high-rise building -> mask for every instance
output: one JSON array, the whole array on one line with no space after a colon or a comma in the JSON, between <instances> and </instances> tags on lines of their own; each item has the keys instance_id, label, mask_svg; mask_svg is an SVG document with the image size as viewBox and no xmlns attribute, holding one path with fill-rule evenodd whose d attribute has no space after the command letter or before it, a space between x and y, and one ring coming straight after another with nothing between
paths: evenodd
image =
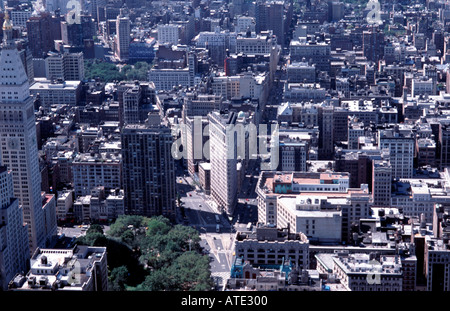
<instances>
[{"instance_id":1,"label":"high-rise building","mask_svg":"<svg viewBox=\"0 0 450 311\"><path fill-rule=\"evenodd\" d=\"M31 5L27 4L23 4L21 5L13 8L9 8L10 10L11 20L15 26L17 26L26 27L26 23L27 21L31 16L33 12Z\"/></svg>"},{"instance_id":2,"label":"high-rise building","mask_svg":"<svg viewBox=\"0 0 450 311\"><path fill-rule=\"evenodd\" d=\"M439 123L438 149L438 156L440 167L441 169L445 167L450 165L450 128L448 122L444 122L447 120L441 120Z\"/></svg>"},{"instance_id":3,"label":"high-rise building","mask_svg":"<svg viewBox=\"0 0 450 311\"><path fill-rule=\"evenodd\" d=\"M289 45L291 60L293 62L303 61L303 60L307 61L311 64L315 65L316 69L323 71L330 71L331 46L328 42L320 41L316 41L315 35L310 35L312 36L299 38L291 41Z\"/></svg>"},{"instance_id":4,"label":"high-rise building","mask_svg":"<svg viewBox=\"0 0 450 311\"><path fill-rule=\"evenodd\" d=\"M370 215L370 194L366 183L357 188L349 188L349 173L328 173L287 171L283 172L277 171L262 171L258 180L256 189L258 206L258 222L275 225L279 228L285 228L289 225L293 231L305 233L310 239L319 242L335 242L339 240L347 242L351 240L351 227Z\"/></svg>"},{"instance_id":5,"label":"high-rise building","mask_svg":"<svg viewBox=\"0 0 450 311\"><path fill-rule=\"evenodd\" d=\"M138 82L134 83L120 82L118 89L118 93L121 97L119 100L122 106L123 118L123 123L129 124L144 123L148 116L148 113L153 111L155 108L158 100L156 93L154 82Z\"/></svg>"},{"instance_id":6,"label":"high-rise building","mask_svg":"<svg viewBox=\"0 0 450 311\"><path fill-rule=\"evenodd\" d=\"M328 21L331 22L336 22L340 20L340 19L344 17L344 12L345 8L344 3L337 1L330 1L326 4L328 4Z\"/></svg>"},{"instance_id":7,"label":"high-rise building","mask_svg":"<svg viewBox=\"0 0 450 311\"><path fill-rule=\"evenodd\" d=\"M48 53L50 54L45 60L46 78L50 80L57 79L62 79L66 81L79 81L84 79L84 61L83 52L75 53L70 53L66 52L61 54L53 53Z\"/></svg>"},{"instance_id":8,"label":"high-rise building","mask_svg":"<svg viewBox=\"0 0 450 311\"><path fill-rule=\"evenodd\" d=\"M129 48L131 40L130 34L131 32L131 25L129 17L124 15L123 9L119 16L117 16L116 23L116 35L115 39L116 43L116 57L121 61L128 60L129 56Z\"/></svg>"},{"instance_id":9,"label":"high-rise building","mask_svg":"<svg viewBox=\"0 0 450 311\"><path fill-rule=\"evenodd\" d=\"M381 130L379 137L379 149L389 149L390 159L390 163L392 167L392 178L411 178L413 174L413 168L414 152L415 140L412 133L401 133L397 124L394 129Z\"/></svg>"},{"instance_id":10,"label":"high-rise building","mask_svg":"<svg viewBox=\"0 0 450 311\"><path fill-rule=\"evenodd\" d=\"M307 160L308 146L306 142L287 138L280 141L280 146L279 161L278 170L283 171L306 171L307 164Z\"/></svg>"},{"instance_id":11,"label":"high-rise building","mask_svg":"<svg viewBox=\"0 0 450 311\"><path fill-rule=\"evenodd\" d=\"M175 191L176 183L174 159L171 154L171 150L173 142L172 134L170 129L162 125L148 122L147 124L129 124L124 126L121 135L123 167L123 178L125 202L125 213L133 215L141 215L149 217L153 216L162 215L170 219L174 220L176 215L175 202Z\"/></svg>"},{"instance_id":12,"label":"high-rise building","mask_svg":"<svg viewBox=\"0 0 450 311\"><path fill-rule=\"evenodd\" d=\"M448 239L438 239L427 236L425 239L425 252L424 257L425 261L424 266L425 274L427 281L427 291L433 291L437 292L448 291L450 290L450 278L448 272L450 264L449 256L450 250Z\"/></svg>"},{"instance_id":13,"label":"high-rise building","mask_svg":"<svg viewBox=\"0 0 450 311\"><path fill-rule=\"evenodd\" d=\"M378 62L384 55L384 48L385 44L384 37L384 33L375 29L371 29L367 31L363 31L363 51L364 55L369 61Z\"/></svg>"},{"instance_id":14,"label":"high-rise building","mask_svg":"<svg viewBox=\"0 0 450 311\"><path fill-rule=\"evenodd\" d=\"M261 1L256 4L255 11L255 19L256 23L255 28L256 32L259 33L265 30L272 30L277 39L278 44L285 46L285 22L284 1L274 1L266 2Z\"/></svg>"},{"instance_id":15,"label":"high-rise building","mask_svg":"<svg viewBox=\"0 0 450 311\"><path fill-rule=\"evenodd\" d=\"M50 13L46 12L42 12L38 14L40 15L31 16L26 23L28 40L29 40L31 50L33 57L37 58L41 58L48 52L55 49L54 40L61 39L55 36L55 32L52 29L52 17Z\"/></svg>"},{"instance_id":16,"label":"high-rise building","mask_svg":"<svg viewBox=\"0 0 450 311\"><path fill-rule=\"evenodd\" d=\"M65 53L64 56L64 79L70 81L77 81L84 80L84 59L83 52L78 52L80 53Z\"/></svg>"},{"instance_id":17,"label":"high-rise building","mask_svg":"<svg viewBox=\"0 0 450 311\"><path fill-rule=\"evenodd\" d=\"M172 43L170 44L176 45L180 43L181 36L184 29L181 25L173 24L160 25L157 26L158 40L160 44Z\"/></svg>"},{"instance_id":18,"label":"high-rise building","mask_svg":"<svg viewBox=\"0 0 450 311\"><path fill-rule=\"evenodd\" d=\"M234 139L234 132L231 127L236 124L237 114L233 112L226 114L222 114L217 111L214 111L208 114L209 124L210 148L211 178L211 194L213 199L220 209L232 215L237 202L237 151L237 140L240 138Z\"/></svg>"},{"instance_id":19,"label":"high-rise building","mask_svg":"<svg viewBox=\"0 0 450 311\"><path fill-rule=\"evenodd\" d=\"M30 95L28 79L17 49L12 36L12 24L7 15L3 27L4 36L0 58L0 66L2 74L0 78L0 120L1 164L7 166L12 172L14 191L14 197L18 198L23 210L24 221L28 224L29 246L31 253L38 247L43 247L49 244L52 238L56 233L56 221L47 223L54 223L54 227L47 229L45 216L48 212L44 210L41 192L41 177L39 169L36 128L33 100Z\"/></svg>"},{"instance_id":20,"label":"high-rise building","mask_svg":"<svg viewBox=\"0 0 450 311\"><path fill-rule=\"evenodd\" d=\"M18 199L13 197L13 188L12 173L4 166L0 166L0 214L1 218L0 227L0 241L1 245L0 254L0 291L7 290L8 283L16 273L27 270L28 262L30 256L28 244L27 227L23 221L22 209L20 208Z\"/></svg>"},{"instance_id":21,"label":"high-rise building","mask_svg":"<svg viewBox=\"0 0 450 311\"><path fill-rule=\"evenodd\" d=\"M80 196L89 195L94 187L103 186L107 189L112 189L121 188L121 166L122 164L120 155L116 155L109 153L105 153L90 155L92 154L81 153L76 156L72 164L74 189L75 195Z\"/></svg>"},{"instance_id":22,"label":"high-rise building","mask_svg":"<svg viewBox=\"0 0 450 311\"><path fill-rule=\"evenodd\" d=\"M63 44L72 46L73 47L84 47L85 40L92 39L95 34L95 26L94 19L89 15L80 14L80 23L69 23L66 21L61 21L61 39Z\"/></svg>"},{"instance_id":23,"label":"high-rise building","mask_svg":"<svg viewBox=\"0 0 450 311\"><path fill-rule=\"evenodd\" d=\"M203 134L208 131L208 125L209 123L207 117L203 116L197 116L193 117L185 116L184 121L186 134L182 133L182 139L186 139L185 143L183 140L183 146L186 146L186 162L189 174L193 176L199 169L199 164L207 159L206 158L204 147L209 137Z\"/></svg>"},{"instance_id":24,"label":"high-rise building","mask_svg":"<svg viewBox=\"0 0 450 311\"><path fill-rule=\"evenodd\" d=\"M372 190L373 202L374 206L385 206L389 207L391 203L392 172L391 165L386 161L379 161L375 160L377 161L373 161L373 167L372 178L373 178L372 185Z\"/></svg>"},{"instance_id":25,"label":"high-rise building","mask_svg":"<svg viewBox=\"0 0 450 311\"><path fill-rule=\"evenodd\" d=\"M334 151L334 143L333 145L334 137L334 123L333 114L334 112L333 107L330 106L320 107L319 114L319 128L321 131L321 138L319 142L319 159L331 159Z\"/></svg>"}]
</instances>

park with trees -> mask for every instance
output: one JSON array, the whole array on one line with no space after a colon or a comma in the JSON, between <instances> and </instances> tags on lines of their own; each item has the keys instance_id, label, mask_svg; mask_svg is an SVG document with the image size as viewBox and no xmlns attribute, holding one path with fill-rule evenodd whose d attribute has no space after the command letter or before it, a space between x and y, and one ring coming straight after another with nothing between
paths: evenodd
<instances>
[{"instance_id":1,"label":"park with trees","mask_svg":"<svg viewBox=\"0 0 450 311\"><path fill-rule=\"evenodd\" d=\"M107 232L103 232L102 226L94 224L87 230L86 235L78 238L76 244L106 247L109 275L109 290L114 291L207 291L213 288L209 263L209 256L203 253L200 243L200 237L198 231L191 227L178 224L174 225L164 216L148 217L132 215L122 215L112 224Z\"/></svg>"}]
</instances>

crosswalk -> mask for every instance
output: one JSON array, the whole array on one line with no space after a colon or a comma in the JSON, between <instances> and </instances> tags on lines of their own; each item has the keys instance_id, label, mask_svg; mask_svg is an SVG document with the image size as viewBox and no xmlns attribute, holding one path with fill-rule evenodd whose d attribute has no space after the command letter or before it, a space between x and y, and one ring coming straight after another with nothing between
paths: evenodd
<instances>
[{"instance_id":1,"label":"crosswalk","mask_svg":"<svg viewBox=\"0 0 450 311\"><path fill-rule=\"evenodd\" d=\"M230 277L230 272L215 272L211 273L211 275L214 280L215 284L221 287L222 288L225 286L228 280L231 276Z\"/></svg>"}]
</instances>

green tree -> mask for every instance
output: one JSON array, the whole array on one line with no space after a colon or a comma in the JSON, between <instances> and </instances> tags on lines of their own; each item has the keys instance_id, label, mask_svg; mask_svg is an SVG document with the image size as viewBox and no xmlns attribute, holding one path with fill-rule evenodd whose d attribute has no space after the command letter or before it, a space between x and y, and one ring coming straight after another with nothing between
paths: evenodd
<instances>
[{"instance_id":1,"label":"green tree","mask_svg":"<svg viewBox=\"0 0 450 311\"><path fill-rule=\"evenodd\" d=\"M121 81L126 79L126 75L119 71L118 67L114 64L96 60L97 61L93 61L85 60L85 77L88 79L99 79L104 82L111 82L115 80Z\"/></svg>"},{"instance_id":2,"label":"green tree","mask_svg":"<svg viewBox=\"0 0 450 311\"><path fill-rule=\"evenodd\" d=\"M125 266L119 266L121 267L117 267L112 270L109 279L109 290L114 291L125 291L127 282L128 282L128 274L129 276L128 268Z\"/></svg>"},{"instance_id":3,"label":"green tree","mask_svg":"<svg viewBox=\"0 0 450 311\"><path fill-rule=\"evenodd\" d=\"M103 234L104 234L104 232L102 226L98 224L92 224L86 232L86 234L88 234L96 232Z\"/></svg>"},{"instance_id":4,"label":"green tree","mask_svg":"<svg viewBox=\"0 0 450 311\"><path fill-rule=\"evenodd\" d=\"M77 240L78 244L105 246L107 250L110 288L116 291L130 290L134 291L187 290L210 290L213 285L211 281L208 256L201 254L200 237L197 231L191 227L180 225L172 225L167 218L160 216L150 218L132 215L122 215L111 226L107 236L103 232L100 226L92 225L85 235ZM144 270L144 264L148 267Z\"/></svg>"},{"instance_id":5,"label":"green tree","mask_svg":"<svg viewBox=\"0 0 450 311\"><path fill-rule=\"evenodd\" d=\"M175 225L168 233L168 238L176 243L179 247L181 251L194 250L199 250L200 248L199 242L201 240L197 230L189 226L179 225Z\"/></svg>"},{"instance_id":6,"label":"green tree","mask_svg":"<svg viewBox=\"0 0 450 311\"><path fill-rule=\"evenodd\" d=\"M128 64L126 65L124 65L121 70L122 73L126 74L130 71L133 70L133 66Z\"/></svg>"},{"instance_id":7,"label":"green tree","mask_svg":"<svg viewBox=\"0 0 450 311\"><path fill-rule=\"evenodd\" d=\"M188 251L178 256L170 266L155 270L150 273L142 284L138 286L138 290L153 291L167 290L172 291L190 290L193 291L204 291L211 290L213 283L210 276L209 267L209 261L207 257L196 252Z\"/></svg>"},{"instance_id":8,"label":"green tree","mask_svg":"<svg viewBox=\"0 0 450 311\"><path fill-rule=\"evenodd\" d=\"M108 269L112 272L116 268L124 266L128 269L129 275L127 279L127 285L131 286L135 286L141 283L145 279L146 273L136 254L129 246L122 242L117 238L110 238L98 232L87 232L85 236L79 237L76 242L77 244L82 245L97 246L106 247L107 255Z\"/></svg>"},{"instance_id":9,"label":"green tree","mask_svg":"<svg viewBox=\"0 0 450 311\"><path fill-rule=\"evenodd\" d=\"M169 220L166 218L162 216L157 216L155 217L149 218L144 220L144 223L147 229L146 230L146 236L164 235L168 233L171 229L171 225Z\"/></svg>"},{"instance_id":10,"label":"green tree","mask_svg":"<svg viewBox=\"0 0 450 311\"><path fill-rule=\"evenodd\" d=\"M157 270L152 270L149 274L141 284L136 287L137 291L155 291L174 290L174 282L168 274L167 269L159 269Z\"/></svg>"},{"instance_id":11,"label":"green tree","mask_svg":"<svg viewBox=\"0 0 450 311\"><path fill-rule=\"evenodd\" d=\"M106 237L103 233L95 232L86 233L86 235L78 238L77 237L76 243L79 244L91 246L106 246L107 242L107 238Z\"/></svg>"},{"instance_id":12,"label":"green tree","mask_svg":"<svg viewBox=\"0 0 450 311\"><path fill-rule=\"evenodd\" d=\"M133 66L129 65L125 65L122 69L122 74L123 72L126 76L127 80L134 81L134 80L143 81L147 81L148 79L148 72L150 68L150 65L146 62L137 62Z\"/></svg>"},{"instance_id":13,"label":"green tree","mask_svg":"<svg viewBox=\"0 0 450 311\"><path fill-rule=\"evenodd\" d=\"M116 220L110 227L108 234L110 236L120 238L125 231L129 230L129 226L133 226L133 228L139 228L145 224L145 217L136 215L120 215Z\"/></svg>"}]
</instances>

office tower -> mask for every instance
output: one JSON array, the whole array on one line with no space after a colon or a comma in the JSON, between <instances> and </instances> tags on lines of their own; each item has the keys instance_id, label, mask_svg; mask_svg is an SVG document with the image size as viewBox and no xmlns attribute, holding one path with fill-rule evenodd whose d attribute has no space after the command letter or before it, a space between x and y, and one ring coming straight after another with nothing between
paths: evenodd
<instances>
[{"instance_id":1,"label":"office tower","mask_svg":"<svg viewBox=\"0 0 450 311\"><path fill-rule=\"evenodd\" d=\"M120 155L116 155L111 153L102 153L98 154L80 153L75 158L72 163L73 178L74 192L76 196L80 196L89 195L94 187L103 186L107 189L112 189L121 188L122 177L121 179L122 163Z\"/></svg>"},{"instance_id":2,"label":"office tower","mask_svg":"<svg viewBox=\"0 0 450 311\"><path fill-rule=\"evenodd\" d=\"M0 227L0 291L6 291L9 282L16 273L27 270L28 261L30 257L28 243L27 226L24 224L22 210L19 205L19 200L13 197L13 188L12 173L8 171L5 166L0 166L0 217L1 215Z\"/></svg>"},{"instance_id":3,"label":"office tower","mask_svg":"<svg viewBox=\"0 0 450 311\"><path fill-rule=\"evenodd\" d=\"M84 59L83 52L78 52L80 53L65 53L63 59L64 57L64 80L71 81L77 81L84 80Z\"/></svg>"},{"instance_id":4,"label":"office tower","mask_svg":"<svg viewBox=\"0 0 450 311\"><path fill-rule=\"evenodd\" d=\"M236 42L237 34L236 32L222 31L221 32L220 27L216 27L213 31L206 31L200 32L196 38L196 48L204 48L208 50L209 55L213 61L218 66L222 68L224 64L224 61L227 56L227 49L229 53L234 53L236 50Z\"/></svg>"},{"instance_id":5,"label":"office tower","mask_svg":"<svg viewBox=\"0 0 450 311\"><path fill-rule=\"evenodd\" d=\"M238 33L243 32L241 33L246 33L249 29L251 32L255 32L255 19L254 17L246 16L242 16L238 15L237 17L236 15L235 30Z\"/></svg>"},{"instance_id":6,"label":"office tower","mask_svg":"<svg viewBox=\"0 0 450 311\"><path fill-rule=\"evenodd\" d=\"M255 29L256 33L258 33L262 31L267 29L267 14L266 3L262 1L258 1L255 6Z\"/></svg>"},{"instance_id":7,"label":"office tower","mask_svg":"<svg viewBox=\"0 0 450 311\"><path fill-rule=\"evenodd\" d=\"M237 202L237 140L241 138L234 139L235 133L232 129L236 124L237 114L233 112L226 114L222 114L216 111L214 111L208 114L209 124L211 176L211 194L213 199L220 209L231 215L233 212Z\"/></svg>"},{"instance_id":8,"label":"office tower","mask_svg":"<svg viewBox=\"0 0 450 311\"><path fill-rule=\"evenodd\" d=\"M65 80L64 79L64 62L63 55L61 54L55 54L57 53L49 55L49 57L45 58L45 64L46 78L50 80L59 79Z\"/></svg>"},{"instance_id":9,"label":"office tower","mask_svg":"<svg viewBox=\"0 0 450 311\"><path fill-rule=\"evenodd\" d=\"M154 111L157 100L155 86L153 82L127 82L123 81L118 84L117 89L118 98L121 116L120 120L127 124L131 124L144 123L148 117L148 113Z\"/></svg>"},{"instance_id":10,"label":"office tower","mask_svg":"<svg viewBox=\"0 0 450 311\"><path fill-rule=\"evenodd\" d=\"M330 1L326 4L328 4L328 21L331 22L336 22L343 18L344 16L344 12L345 8L344 3L336 1Z\"/></svg>"},{"instance_id":11,"label":"office tower","mask_svg":"<svg viewBox=\"0 0 450 311\"><path fill-rule=\"evenodd\" d=\"M441 120L439 123L439 129L438 152L438 159L440 164L440 168L442 169L450 165L450 129L449 124L445 121L447 120Z\"/></svg>"},{"instance_id":12,"label":"office tower","mask_svg":"<svg viewBox=\"0 0 450 311\"><path fill-rule=\"evenodd\" d=\"M204 116L192 116L194 117L185 116L184 125L185 123L185 130L186 134L182 133L182 139L186 140L182 142L185 149L186 147L186 154L185 158L189 174L192 176L199 170L199 164L208 159L204 153L209 153L209 150L204 150L204 147L209 137L203 134L208 132L208 119Z\"/></svg>"},{"instance_id":13,"label":"office tower","mask_svg":"<svg viewBox=\"0 0 450 311\"><path fill-rule=\"evenodd\" d=\"M15 40L16 42L19 53L19 55L22 61L25 70L27 74L30 85L33 84L35 75L35 71L33 61L32 51L31 50L29 41L22 39L18 39L20 40Z\"/></svg>"},{"instance_id":14,"label":"office tower","mask_svg":"<svg viewBox=\"0 0 450 311\"><path fill-rule=\"evenodd\" d=\"M98 9L101 8L105 9L104 8L106 5L108 1L104 0L91 0L90 13L90 14L98 24L99 20L100 21L98 17Z\"/></svg>"},{"instance_id":15,"label":"office tower","mask_svg":"<svg viewBox=\"0 0 450 311\"><path fill-rule=\"evenodd\" d=\"M269 4L268 17L268 25L266 30L272 30L274 35L276 35L278 44L285 46L285 39L284 6L284 2L280 1L274 1Z\"/></svg>"},{"instance_id":16,"label":"office tower","mask_svg":"<svg viewBox=\"0 0 450 311\"><path fill-rule=\"evenodd\" d=\"M354 117L349 117L348 120L348 133L347 137L348 141L348 149L359 149L358 145L359 137L360 137L364 136L365 132L364 123L359 121L358 118Z\"/></svg>"},{"instance_id":17,"label":"office tower","mask_svg":"<svg viewBox=\"0 0 450 311\"><path fill-rule=\"evenodd\" d=\"M46 227L45 215L48 213L43 208L41 192L41 177L39 169L36 129L33 101L30 95L28 79L18 52L12 37L12 24L7 16L3 25L4 38L0 58L0 67L3 74L0 78L0 113L1 163L11 169L14 186L14 197L18 198L23 210L24 220L28 225L29 246L31 253L38 247L42 247L49 243L53 235L56 235L56 221L49 223L54 223L54 227Z\"/></svg>"},{"instance_id":18,"label":"office tower","mask_svg":"<svg viewBox=\"0 0 450 311\"><path fill-rule=\"evenodd\" d=\"M436 145L437 145L434 139L432 138L417 138L415 147L415 151L417 156L417 163L418 167L420 167L430 165L433 167L436 167L436 154L437 156L436 149Z\"/></svg>"},{"instance_id":19,"label":"office tower","mask_svg":"<svg viewBox=\"0 0 450 311\"><path fill-rule=\"evenodd\" d=\"M298 62L306 60L311 64L314 64L317 70L324 71L330 71L331 50L331 46L328 42L322 41L317 41L315 35L311 35L306 38L304 37L296 39L291 41L289 47L292 62Z\"/></svg>"},{"instance_id":20,"label":"office tower","mask_svg":"<svg viewBox=\"0 0 450 311\"><path fill-rule=\"evenodd\" d=\"M265 2L257 2L255 9L255 23L256 21L255 29L257 33L266 30L272 30L274 35L276 35L278 44L285 46L285 24L284 3L281 1L272 1L267 3Z\"/></svg>"},{"instance_id":21,"label":"office tower","mask_svg":"<svg viewBox=\"0 0 450 311\"><path fill-rule=\"evenodd\" d=\"M390 207L391 203L391 197L392 175L392 168L388 161L384 161L375 160L373 163L373 167L372 178L373 176L372 185L372 190L373 202L374 206L383 206Z\"/></svg>"},{"instance_id":22,"label":"office tower","mask_svg":"<svg viewBox=\"0 0 450 311\"><path fill-rule=\"evenodd\" d=\"M280 147L278 171L306 171L307 167L307 158L308 146L305 141L300 141L292 139L287 138L280 141Z\"/></svg>"},{"instance_id":23,"label":"office tower","mask_svg":"<svg viewBox=\"0 0 450 311\"><path fill-rule=\"evenodd\" d=\"M381 130L379 136L379 149L389 149L390 161L392 168L392 178L411 178L413 174L413 170L414 150L415 140L411 133L400 133L398 124L394 129Z\"/></svg>"},{"instance_id":24,"label":"office tower","mask_svg":"<svg viewBox=\"0 0 450 311\"><path fill-rule=\"evenodd\" d=\"M293 62L287 65L287 77L288 83L316 83L316 70L315 65L304 62Z\"/></svg>"},{"instance_id":25,"label":"office tower","mask_svg":"<svg viewBox=\"0 0 450 311\"><path fill-rule=\"evenodd\" d=\"M62 36L61 35L61 22L65 20L65 15L61 13L61 9L58 9L54 10L49 10L49 12L55 11L54 12L50 21L50 26L53 40L61 40Z\"/></svg>"},{"instance_id":26,"label":"office tower","mask_svg":"<svg viewBox=\"0 0 450 311\"><path fill-rule=\"evenodd\" d=\"M427 281L427 291L433 291L437 292L450 291L450 279L448 271L450 266L450 249L448 241L448 238L440 239L429 237L425 239L424 270Z\"/></svg>"},{"instance_id":27,"label":"office tower","mask_svg":"<svg viewBox=\"0 0 450 311\"><path fill-rule=\"evenodd\" d=\"M370 195L367 184L362 184L357 188L350 188L350 174L344 173L299 172L291 171L263 171L259 178L255 192L258 196L258 222L275 225L280 228L289 225L292 231L305 233L312 240L334 240L351 241L352 225L359 223L360 219L370 216ZM334 200L345 196L346 200ZM319 225L314 228L313 223ZM280 205L280 199L284 199Z\"/></svg>"},{"instance_id":28,"label":"office tower","mask_svg":"<svg viewBox=\"0 0 450 311\"><path fill-rule=\"evenodd\" d=\"M84 47L85 40L91 39L96 35L94 19L90 15L86 15L80 14L80 23L73 23L69 24L67 21L61 21L61 39L63 44L72 46L73 47Z\"/></svg>"},{"instance_id":29,"label":"office tower","mask_svg":"<svg viewBox=\"0 0 450 311\"><path fill-rule=\"evenodd\" d=\"M130 35L131 31L130 25L130 20L128 16L125 16L122 9L119 16L117 16L116 23L116 35L115 39L116 43L116 57L121 61L128 60L129 56Z\"/></svg>"},{"instance_id":30,"label":"office tower","mask_svg":"<svg viewBox=\"0 0 450 311\"><path fill-rule=\"evenodd\" d=\"M22 5L11 8L8 8L11 19L11 20L15 26L26 27L26 23L29 18L32 15L33 11L31 5L26 4L22 4Z\"/></svg>"},{"instance_id":31,"label":"office tower","mask_svg":"<svg viewBox=\"0 0 450 311\"><path fill-rule=\"evenodd\" d=\"M41 58L48 52L54 50L54 40L60 39L55 36L57 32L52 31L52 17L50 13L46 12L42 12L38 14L40 15L31 16L26 23L28 39L30 43L30 47L33 57L37 58Z\"/></svg>"},{"instance_id":32,"label":"office tower","mask_svg":"<svg viewBox=\"0 0 450 311\"><path fill-rule=\"evenodd\" d=\"M373 28L373 29L367 31L363 31L363 52L368 61L378 62L384 55L384 48L385 44L384 37L384 33L380 31Z\"/></svg>"},{"instance_id":33,"label":"office tower","mask_svg":"<svg viewBox=\"0 0 450 311\"><path fill-rule=\"evenodd\" d=\"M149 217L162 215L170 219L174 220L176 215L175 202L175 192L176 182L174 160L171 153L173 141L170 129L159 124L148 122L145 124L129 124L124 126L121 134L123 169L123 181L125 200L125 213L133 215L141 215Z\"/></svg>"},{"instance_id":34,"label":"office tower","mask_svg":"<svg viewBox=\"0 0 450 311\"><path fill-rule=\"evenodd\" d=\"M173 24L160 25L157 26L158 43L163 44L170 43L174 45L180 44L179 43L181 38L182 32L184 29L181 25Z\"/></svg>"},{"instance_id":35,"label":"office tower","mask_svg":"<svg viewBox=\"0 0 450 311\"><path fill-rule=\"evenodd\" d=\"M334 143L333 145L334 137L334 132L333 111L334 113L333 107L329 106L321 107L319 111L319 127L321 135L319 142L319 159L331 159L334 151Z\"/></svg>"}]
</instances>

